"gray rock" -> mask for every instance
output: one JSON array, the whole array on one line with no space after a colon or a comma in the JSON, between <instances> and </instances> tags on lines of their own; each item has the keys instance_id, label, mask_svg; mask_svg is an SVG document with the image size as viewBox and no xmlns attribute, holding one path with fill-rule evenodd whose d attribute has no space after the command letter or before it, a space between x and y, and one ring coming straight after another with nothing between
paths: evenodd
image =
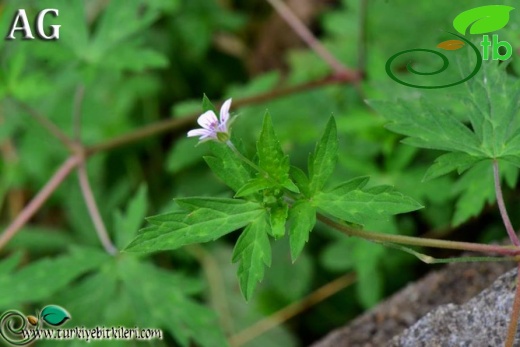
<instances>
[{"instance_id":1,"label":"gray rock","mask_svg":"<svg viewBox=\"0 0 520 347\"><path fill-rule=\"evenodd\" d=\"M455 347L459 346L476 347L502 347L504 343L514 298L514 291L516 287L516 268L501 276L488 288L466 303L461 305L448 304L440 306L419 320L412 326L391 340L387 347ZM520 341L517 335L514 346L520 346Z\"/></svg>"}]
</instances>

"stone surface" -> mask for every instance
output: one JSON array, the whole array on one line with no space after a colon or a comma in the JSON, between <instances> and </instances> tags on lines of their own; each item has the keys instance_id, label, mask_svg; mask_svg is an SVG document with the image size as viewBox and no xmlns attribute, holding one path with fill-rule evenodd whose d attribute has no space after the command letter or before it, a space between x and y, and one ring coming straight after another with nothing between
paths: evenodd
<instances>
[{"instance_id":1,"label":"stone surface","mask_svg":"<svg viewBox=\"0 0 520 347\"><path fill-rule=\"evenodd\" d=\"M500 276L515 266L513 262L498 262L496 263L454 263L432 272L420 280L409 285L385 301L348 324L330 333L321 340L311 346L316 347L379 347L387 345L392 338L411 326L429 312L437 308L446 311L450 307L454 308L465 303L490 285ZM488 296L491 305L495 311L498 301L494 301ZM443 305L452 304L453 306L443 307ZM474 321L479 318L472 315ZM419 346L419 344L410 344L410 346ZM393 346L400 346L393 341ZM507 295L499 300L507 299ZM486 329L481 325L478 329ZM444 346L442 344L428 346ZM504 316L508 316L508 310Z\"/></svg>"},{"instance_id":2,"label":"stone surface","mask_svg":"<svg viewBox=\"0 0 520 347\"><path fill-rule=\"evenodd\" d=\"M447 346L488 347L500 347L504 346L507 329L514 298L514 293L516 286L516 276L517 270L513 269L502 276L489 287L474 298L462 305L447 304L439 307L425 316L401 334L393 338L387 347L428 347ZM515 346L519 345L517 338Z\"/></svg>"}]
</instances>

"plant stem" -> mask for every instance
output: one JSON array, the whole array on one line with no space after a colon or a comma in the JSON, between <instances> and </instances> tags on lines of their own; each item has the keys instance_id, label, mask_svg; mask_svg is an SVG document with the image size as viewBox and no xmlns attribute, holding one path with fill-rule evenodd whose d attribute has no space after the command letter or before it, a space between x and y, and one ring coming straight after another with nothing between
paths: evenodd
<instances>
[{"instance_id":1,"label":"plant stem","mask_svg":"<svg viewBox=\"0 0 520 347\"><path fill-rule=\"evenodd\" d=\"M328 51L306 26L282 0L267 0L287 23L309 47L313 50L334 70L336 75L344 75L359 80L359 75L356 71L352 71L348 69L332 54Z\"/></svg>"},{"instance_id":2,"label":"plant stem","mask_svg":"<svg viewBox=\"0 0 520 347\"><path fill-rule=\"evenodd\" d=\"M101 143L92 146L86 149L85 154L88 157L100 152L111 150L120 147L163 133L177 129L187 128L197 120L199 113L192 113L179 118L169 118L140 128L136 130ZM270 100L293 94L302 92L329 85L339 84L353 82L357 80L349 76L330 76L319 80L308 82L294 86L275 90L253 96L240 99L234 101L234 106L237 107L261 103Z\"/></svg>"},{"instance_id":3,"label":"plant stem","mask_svg":"<svg viewBox=\"0 0 520 347\"><path fill-rule=\"evenodd\" d=\"M505 204L503 199L502 190L500 182L500 178L498 162L496 159L493 162L493 168L494 178L496 197L502 219L509 237L514 246L520 246L520 241L517 236L512 225L506 209Z\"/></svg>"},{"instance_id":4,"label":"plant stem","mask_svg":"<svg viewBox=\"0 0 520 347\"><path fill-rule=\"evenodd\" d=\"M118 251L109 238L107 230L104 224L102 219L98 208L90 185L84 163L82 163L78 168L78 174L79 182L85 202L87 206L90 215L95 227L98 237L107 253L111 255L115 255Z\"/></svg>"},{"instance_id":5,"label":"plant stem","mask_svg":"<svg viewBox=\"0 0 520 347\"><path fill-rule=\"evenodd\" d=\"M283 308L271 315L257 322L234 335L230 339L230 345L236 347L243 345L269 330L281 324L311 307L328 298L356 282L357 278L355 273L351 272L336 279L326 284L304 298L289 305Z\"/></svg>"},{"instance_id":6,"label":"plant stem","mask_svg":"<svg viewBox=\"0 0 520 347\"><path fill-rule=\"evenodd\" d=\"M520 313L520 264L518 264L517 271L516 283L516 287L514 301L512 309L511 316L508 328L507 337L505 344L505 347L513 347L517 329Z\"/></svg>"},{"instance_id":7,"label":"plant stem","mask_svg":"<svg viewBox=\"0 0 520 347\"><path fill-rule=\"evenodd\" d=\"M2 249L9 241L39 209L49 197L65 179L76 166L81 162L82 158L79 156L71 156L65 161L39 192L0 236L0 249Z\"/></svg>"},{"instance_id":8,"label":"plant stem","mask_svg":"<svg viewBox=\"0 0 520 347\"><path fill-rule=\"evenodd\" d=\"M226 143L226 144L239 158L241 160L263 175L267 178L269 178L269 174L264 170L258 166L253 162L243 155L234 145L229 139Z\"/></svg>"},{"instance_id":9,"label":"plant stem","mask_svg":"<svg viewBox=\"0 0 520 347\"><path fill-rule=\"evenodd\" d=\"M14 103L24 110L40 124L44 128L64 145L69 149L73 150L74 146L74 142L65 134L52 122L38 111L25 103L16 99L12 99Z\"/></svg>"},{"instance_id":10,"label":"plant stem","mask_svg":"<svg viewBox=\"0 0 520 347\"><path fill-rule=\"evenodd\" d=\"M317 218L324 223L350 236L356 236L370 241L396 243L406 245L439 248L471 251L485 253L494 253L509 256L513 256L520 255L520 249L512 246L504 246L480 244L476 243L449 241L443 240L431 239L399 235L393 235L352 229L321 214L317 214Z\"/></svg>"},{"instance_id":11,"label":"plant stem","mask_svg":"<svg viewBox=\"0 0 520 347\"><path fill-rule=\"evenodd\" d=\"M520 255L520 248L509 246L501 246L464 242L460 242L443 240L388 234L352 229L321 214L317 214L317 218L324 223L350 236L356 236L364 239L381 243L388 243L427 247L450 249L462 250L486 253L494 253L506 256L513 256ZM246 157L234 146L232 142L228 140L226 143L230 148L239 158L268 179L269 174ZM291 197L287 197L290 204L294 201Z\"/></svg>"}]
</instances>

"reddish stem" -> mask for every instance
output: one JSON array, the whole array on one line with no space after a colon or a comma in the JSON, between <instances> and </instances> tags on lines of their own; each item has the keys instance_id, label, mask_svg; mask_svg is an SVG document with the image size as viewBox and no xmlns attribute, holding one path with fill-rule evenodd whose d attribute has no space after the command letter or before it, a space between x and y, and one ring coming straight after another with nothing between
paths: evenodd
<instances>
[{"instance_id":1,"label":"reddish stem","mask_svg":"<svg viewBox=\"0 0 520 347\"><path fill-rule=\"evenodd\" d=\"M0 237L0 249L2 249L9 241L30 219L40 208L49 197L65 179L76 166L81 162L82 158L79 156L71 156L65 161L40 191L15 219L2 234Z\"/></svg>"},{"instance_id":2,"label":"reddish stem","mask_svg":"<svg viewBox=\"0 0 520 347\"><path fill-rule=\"evenodd\" d=\"M493 168L495 187L496 197L502 219L505 226L507 232L512 243L516 246L520 246L520 241L517 236L512 225L506 209L505 204L503 199L502 190L500 182L500 177L498 164L497 160L493 160Z\"/></svg>"}]
</instances>

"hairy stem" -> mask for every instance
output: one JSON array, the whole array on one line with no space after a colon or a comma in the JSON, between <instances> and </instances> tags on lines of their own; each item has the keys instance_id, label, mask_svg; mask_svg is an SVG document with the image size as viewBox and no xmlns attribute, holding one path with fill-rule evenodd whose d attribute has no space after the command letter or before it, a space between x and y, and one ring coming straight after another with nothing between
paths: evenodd
<instances>
[{"instance_id":1,"label":"hairy stem","mask_svg":"<svg viewBox=\"0 0 520 347\"><path fill-rule=\"evenodd\" d=\"M415 237L400 235L393 235L353 229L345 225L335 221L321 214L317 214L317 218L324 223L344 233L349 236L356 236L367 240L386 243L393 243L414 246L449 249L462 250L486 253L493 253L508 256L513 256L520 255L520 249L512 246L504 246L480 244L474 243L450 241Z\"/></svg>"},{"instance_id":2,"label":"hairy stem","mask_svg":"<svg viewBox=\"0 0 520 347\"><path fill-rule=\"evenodd\" d=\"M278 13L306 44L313 50L334 70L336 75L344 75L359 79L359 74L346 68L335 56L328 51L306 26L282 0L267 0Z\"/></svg>"},{"instance_id":3,"label":"hairy stem","mask_svg":"<svg viewBox=\"0 0 520 347\"><path fill-rule=\"evenodd\" d=\"M8 242L30 219L40 208L43 204L56 189L65 179L70 173L83 159L79 156L71 156L65 161L40 191L0 236L0 249L2 249Z\"/></svg>"},{"instance_id":4,"label":"hairy stem","mask_svg":"<svg viewBox=\"0 0 520 347\"><path fill-rule=\"evenodd\" d=\"M107 230L103 222L92 191L88 178L84 162L78 168L78 174L79 182L84 199L88 209L90 215L95 227L95 229L99 239L107 253L111 255L115 255L118 251L109 238Z\"/></svg>"},{"instance_id":5,"label":"hairy stem","mask_svg":"<svg viewBox=\"0 0 520 347\"><path fill-rule=\"evenodd\" d=\"M514 347L514 342L516 334L520 313L520 264L518 264L517 270L516 287L514 301L512 309L511 316L508 328L507 336L505 344L506 347Z\"/></svg>"},{"instance_id":6,"label":"hairy stem","mask_svg":"<svg viewBox=\"0 0 520 347\"><path fill-rule=\"evenodd\" d=\"M500 182L500 178L498 162L497 160L493 160L493 168L494 178L496 197L502 219L509 237L512 243L516 246L520 246L520 241L517 236L514 230L507 212L503 198L502 190Z\"/></svg>"},{"instance_id":7,"label":"hairy stem","mask_svg":"<svg viewBox=\"0 0 520 347\"><path fill-rule=\"evenodd\" d=\"M236 154L238 158L250 166L259 173L266 177L267 178L269 178L269 174L264 170L258 166L253 162L243 155L234 145L229 139L226 143L227 146Z\"/></svg>"}]
</instances>

